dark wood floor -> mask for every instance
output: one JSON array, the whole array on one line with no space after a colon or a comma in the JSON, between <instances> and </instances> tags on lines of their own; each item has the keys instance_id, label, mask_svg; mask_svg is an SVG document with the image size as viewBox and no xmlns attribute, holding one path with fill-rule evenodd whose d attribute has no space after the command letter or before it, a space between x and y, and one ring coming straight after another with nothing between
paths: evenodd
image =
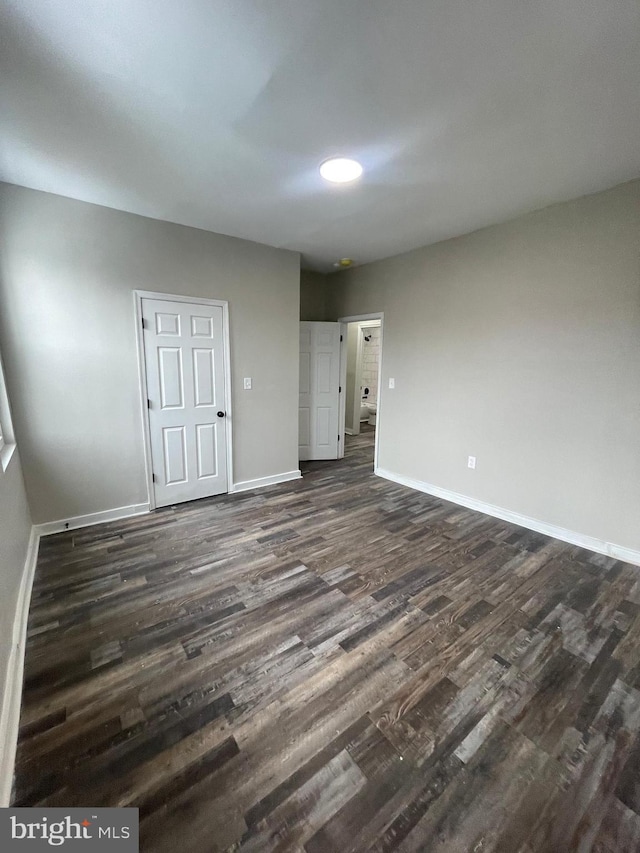
<instances>
[{"instance_id":1,"label":"dark wood floor","mask_svg":"<svg viewBox=\"0 0 640 853\"><path fill-rule=\"evenodd\" d=\"M343 463L307 463L303 480L259 491L188 504L148 516L49 537L41 545L30 619L15 796L16 805L139 805L143 851L473 851L475 852L640 851L640 570L418 493L372 476L372 432L351 440Z\"/></svg>"}]
</instances>

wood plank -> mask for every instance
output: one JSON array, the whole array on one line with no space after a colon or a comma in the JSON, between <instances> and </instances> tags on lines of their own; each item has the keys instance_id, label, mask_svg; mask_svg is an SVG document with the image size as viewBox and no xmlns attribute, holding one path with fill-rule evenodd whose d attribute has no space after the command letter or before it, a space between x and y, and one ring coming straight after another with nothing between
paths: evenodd
<instances>
[{"instance_id":1,"label":"wood plank","mask_svg":"<svg viewBox=\"0 0 640 853\"><path fill-rule=\"evenodd\" d=\"M372 472L374 430L366 426L358 437L349 437L344 461L304 463L304 479L256 491L201 501L42 539L31 604L14 800L22 806L139 806L143 849L148 851L287 850L303 853L432 850L520 853L599 850L605 853L640 850L640 574L639 569L377 478Z\"/></svg>"}]
</instances>

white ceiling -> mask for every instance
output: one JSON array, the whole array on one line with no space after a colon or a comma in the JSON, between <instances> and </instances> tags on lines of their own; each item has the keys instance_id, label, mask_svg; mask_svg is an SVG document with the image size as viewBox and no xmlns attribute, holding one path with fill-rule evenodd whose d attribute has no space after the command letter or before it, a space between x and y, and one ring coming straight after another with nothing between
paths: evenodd
<instances>
[{"instance_id":1,"label":"white ceiling","mask_svg":"<svg viewBox=\"0 0 640 853\"><path fill-rule=\"evenodd\" d=\"M4 180L107 206L300 251L305 267L328 271L336 259L348 255L361 264L455 235L558 201L601 189L640 175L640 2L634 0L242 0L2 0L0 177ZM333 154L354 157L364 164L365 175L356 185L330 187L318 176L318 163Z\"/></svg>"}]
</instances>

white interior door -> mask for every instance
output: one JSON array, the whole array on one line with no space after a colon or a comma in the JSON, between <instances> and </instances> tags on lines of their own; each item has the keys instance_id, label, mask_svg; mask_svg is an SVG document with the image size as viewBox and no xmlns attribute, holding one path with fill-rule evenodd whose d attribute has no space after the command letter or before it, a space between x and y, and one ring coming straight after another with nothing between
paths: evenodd
<instances>
[{"instance_id":1,"label":"white interior door","mask_svg":"<svg viewBox=\"0 0 640 853\"><path fill-rule=\"evenodd\" d=\"M225 403L225 359L223 309L219 306L187 302L142 298L142 324L148 400L149 431L156 507L228 492L226 451L227 433Z\"/></svg>"},{"instance_id":2,"label":"white interior door","mask_svg":"<svg viewBox=\"0 0 640 853\"><path fill-rule=\"evenodd\" d=\"M300 383L299 406L299 460L335 459L339 457L339 438L341 430L339 421L340 403L340 324L325 322L300 322Z\"/></svg>"}]
</instances>

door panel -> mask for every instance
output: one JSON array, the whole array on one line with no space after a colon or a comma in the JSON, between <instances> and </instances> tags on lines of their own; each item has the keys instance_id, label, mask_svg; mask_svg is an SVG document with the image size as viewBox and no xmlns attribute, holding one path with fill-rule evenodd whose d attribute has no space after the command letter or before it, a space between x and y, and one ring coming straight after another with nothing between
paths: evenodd
<instances>
[{"instance_id":1,"label":"door panel","mask_svg":"<svg viewBox=\"0 0 640 853\"><path fill-rule=\"evenodd\" d=\"M159 361L160 401L162 409L184 408L183 395L183 385L182 354L180 349L161 347L158 349Z\"/></svg>"},{"instance_id":2,"label":"door panel","mask_svg":"<svg viewBox=\"0 0 640 853\"><path fill-rule=\"evenodd\" d=\"M184 427L170 427L162 429L163 439L165 480L167 484L186 483L186 474L187 468L186 455L185 431Z\"/></svg>"},{"instance_id":3,"label":"door panel","mask_svg":"<svg viewBox=\"0 0 640 853\"><path fill-rule=\"evenodd\" d=\"M156 320L156 334L168 336L180 336L180 315L156 312L155 316Z\"/></svg>"},{"instance_id":4,"label":"door panel","mask_svg":"<svg viewBox=\"0 0 640 853\"><path fill-rule=\"evenodd\" d=\"M214 352L210 349L202 349L198 348L193 350L194 382L194 401L196 407L209 406L215 406L215 397L214 376L215 372L214 363Z\"/></svg>"},{"instance_id":5,"label":"door panel","mask_svg":"<svg viewBox=\"0 0 640 853\"><path fill-rule=\"evenodd\" d=\"M213 325L211 317L192 316L191 320L192 326L192 337L213 338Z\"/></svg>"},{"instance_id":6,"label":"door panel","mask_svg":"<svg viewBox=\"0 0 640 853\"><path fill-rule=\"evenodd\" d=\"M225 390L223 319L223 307L142 298L143 335L149 407L148 412L156 507L227 492L228 488L226 454L227 429L225 417L218 417L217 412L224 412Z\"/></svg>"},{"instance_id":7,"label":"door panel","mask_svg":"<svg viewBox=\"0 0 640 853\"><path fill-rule=\"evenodd\" d=\"M299 394L309 394L311 389L311 356L310 352L301 352L300 357Z\"/></svg>"},{"instance_id":8,"label":"door panel","mask_svg":"<svg viewBox=\"0 0 640 853\"><path fill-rule=\"evenodd\" d=\"M326 448L330 446L331 440L330 436L331 414L331 409L326 407L321 407L316 410L316 442L318 447Z\"/></svg>"},{"instance_id":9,"label":"door panel","mask_svg":"<svg viewBox=\"0 0 640 853\"><path fill-rule=\"evenodd\" d=\"M332 365L335 360L334 354L329 352L318 352L316 363L316 390L318 394L331 394L332 377Z\"/></svg>"},{"instance_id":10,"label":"door panel","mask_svg":"<svg viewBox=\"0 0 640 853\"><path fill-rule=\"evenodd\" d=\"M309 447L311 443L311 422L310 417L311 415L309 407L299 408L299 446Z\"/></svg>"},{"instance_id":11,"label":"door panel","mask_svg":"<svg viewBox=\"0 0 640 853\"><path fill-rule=\"evenodd\" d=\"M299 441L299 456L300 460L323 459L334 459L339 457L339 391L340 369L340 327L339 323L301 322L300 327Z\"/></svg>"},{"instance_id":12,"label":"door panel","mask_svg":"<svg viewBox=\"0 0 640 853\"><path fill-rule=\"evenodd\" d=\"M215 424L199 424L196 428L197 450L197 458L198 478L202 479L216 476L216 439Z\"/></svg>"}]
</instances>

